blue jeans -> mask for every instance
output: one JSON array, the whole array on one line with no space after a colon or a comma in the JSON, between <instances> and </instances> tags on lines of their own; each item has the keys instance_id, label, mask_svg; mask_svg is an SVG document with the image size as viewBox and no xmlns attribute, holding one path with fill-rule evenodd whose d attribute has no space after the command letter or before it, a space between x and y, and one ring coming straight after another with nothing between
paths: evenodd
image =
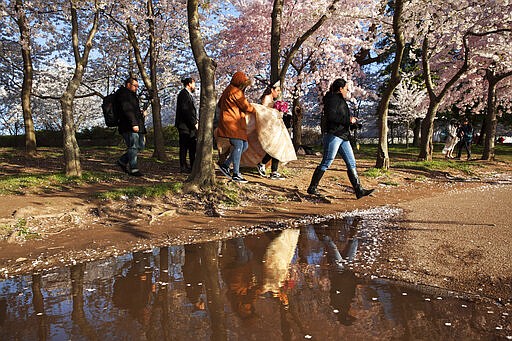
<instances>
[{"instance_id":1,"label":"blue jeans","mask_svg":"<svg viewBox=\"0 0 512 341\"><path fill-rule=\"evenodd\" d=\"M225 167L229 168L230 164L233 163L233 174L236 175L240 174L240 162L242 153L246 151L248 147L248 142L243 140L234 138L229 139L231 145L234 147L229 156L224 163Z\"/></svg>"},{"instance_id":2,"label":"blue jeans","mask_svg":"<svg viewBox=\"0 0 512 341\"><path fill-rule=\"evenodd\" d=\"M144 149L145 145L145 138L144 134L132 132L127 132L122 134L126 144L127 150L119 159L122 164L127 166L132 173L138 171L137 160L137 154Z\"/></svg>"},{"instance_id":3,"label":"blue jeans","mask_svg":"<svg viewBox=\"0 0 512 341\"><path fill-rule=\"evenodd\" d=\"M339 153L343 159L348 169L356 169L356 162L353 151L351 146L350 141L342 139L341 138L331 134L325 134L323 140L323 145L324 147L322 160L319 166L322 171L327 170L334 160L337 154Z\"/></svg>"}]
</instances>

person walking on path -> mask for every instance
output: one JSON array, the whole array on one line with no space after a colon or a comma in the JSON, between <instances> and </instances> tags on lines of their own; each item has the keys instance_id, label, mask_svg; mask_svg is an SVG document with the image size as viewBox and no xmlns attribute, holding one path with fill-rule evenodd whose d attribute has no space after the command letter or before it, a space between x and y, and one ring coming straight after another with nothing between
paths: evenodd
<instances>
[{"instance_id":1,"label":"person walking on path","mask_svg":"<svg viewBox=\"0 0 512 341\"><path fill-rule=\"evenodd\" d=\"M350 115L348 105L345 99L348 95L349 91L348 84L345 79L338 78L332 83L330 88L323 99L324 108L322 120L323 146L324 146L322 162L317 166L313 174L307 193L317 195L319 194L317 187L325 172L333 162L336 154L340 153L347 167L347 173L352 186L358 199L371 194L374 189L368 190L364 189L361 184L356 169L356 162L350 142L350 126L356 124L357 119Z\"/></svg>"},{"instance_id":2,"label":"person walking on path","mask_svg":"<svg viewBox=\"0 0 512 341\"><path fill-rule=\"evenodd\" d=\"M464 147L467 153L467 160L471 160L471 147L473 136L473 127L469 122L469 118L464 118L462 125L458 128L457 135L459 137L460 141L459 140L457 159L461 159L462 149Z\"/></svg>"},{"instance_id":3,"label":"person walking on path","mask_svg":"<svg viewBox=\"0 0 512 341\"><path fill-rule=\"evenodd\" d=\"M257 164L257 168L258 172L261 176L266 176L266 171L265 166L271 159L271 170L270 179L281 180L285 179L278 171L279 164L279 160L266 153L262 160ZM278 81L273 85L267 87L263 93L261 97L261 104L270 108L274 108L275 101L281 94L281 89Z\"/></svg>"},{"instance_id":4,"label":"person walking on path","mask_svg":"<svg viewBox=\"0 0 512 341\"><path fill-rule=\"evenodd\" d=\"M139 98L137 97L138 82L136 78L131 76L125 81L125 85L118 90L116 96L116 103L118 107L119 119L119 123L118 127L119 133L123 136L128 150L121 156L117 162L120 167L127 173L132 176L142 176L143 174L139 171L137 157L139 152L143 150L145 146L145 135L147 132L145 126L145 113L140 108Z\"/></svg>"},{"instance_id":5,"label":"person walking on path","mask_svg":"<svg viewBox=\"0 0 512 341\"><path fill-rule=\"evenodd\" d=\"M229 177L235 182L244 183L248 182L240 173L240 162L242 153L248 148L248 137L246 127L246 114L254 114L256 109L249 103L244 94L245 89L251 84L250 79L243 72L239 71L233 75L230 83L221 96L219 100L219 107L220 113L217 131L219 137L228 138L232 148L229 157L222 163L218 165L223 174ZM233 175L231 176L229 168L232 162L233 166Z\"/></svg>"},{"instance_id":6,"label":"person walking on path","mask_svg":"<svg viewBox=\"0 0 512 341\"><path fill-rule=\"evenodd\" d=\"M444 156L447 158L455 158L452 154L455 147L458 141L457 133L458 125L456 121L457 120L452 119L449 123L447 127L447 135L444 148L443 147L442 153L446 155Z\"/></svg>"},{"instance_id":7,"label":"person walking on path","mask_svg":"<svg viewBox=\"0 0 512 341\"><path fill-rule=\"evenodd\" d=\"M197 135L198 121L197 112L192 95L195 91L195 80L189 77L182 80L182 83L184 87L179 93L177 97L175 126L178 130L179 134L179 152L180 172L185 173L189 173L195 160L197 141ZM187 151L189 155L190 166L186 163Z\"/></svg>"}]
</instances>

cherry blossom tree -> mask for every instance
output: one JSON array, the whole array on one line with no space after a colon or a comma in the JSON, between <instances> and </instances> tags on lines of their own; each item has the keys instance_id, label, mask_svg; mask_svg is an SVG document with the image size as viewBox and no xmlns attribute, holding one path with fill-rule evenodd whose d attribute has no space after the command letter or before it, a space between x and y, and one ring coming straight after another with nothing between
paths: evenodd
<instances>
[{"instance_id":1,"label":"cherry blossom tree","mask_svg":"<svg viewBox=\"0 0 512 341\"><path fill-rule=\"evenodd\" d=\"M414 75L415 74L410 73L406 74L403 74L401 78L401 83L396 88L390 100L391 107L389 111L390 113L390 121L400 124L405 126L406 136L406 145L408 146L410 123L415 121L418 117L422 117L425 115L421 109L426 99L426 89L420 84L413 79Z\"/></svg>"},{"instance_id":2,"label":"cherry blossom tree","mask_svg":"<svg viewBox=\"0 0 512 341\"><path fill-rule=\"evenodd\" d=\"M475 0L457 1L429 1L417 0L410 3L408 10L408 30L418 43L421 42L421 59L423 74L429 97L429 107L425 118L422 124L421 140L419 160L432 160L433 146L432 140L434 120L439 109L448 107L455 102L453 95L463 95L456 91L450 91L465 77L475 70L471 67L473 51L472 37L476 33L492 31L507 21L495 20L488 21L488 17L497 18L510 15L510 4L506 2L493 1L493 6L482 6L480 2ZM423 11L413 10L417 8L423 8Z\"/></svg>"}]
</instances>

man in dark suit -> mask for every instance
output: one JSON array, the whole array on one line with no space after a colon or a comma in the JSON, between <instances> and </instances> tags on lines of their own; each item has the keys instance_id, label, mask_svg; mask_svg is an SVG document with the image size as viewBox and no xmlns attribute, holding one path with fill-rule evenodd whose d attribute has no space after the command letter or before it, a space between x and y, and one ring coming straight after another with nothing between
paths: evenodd
<instances>
[{"instance_id":1,"label":"man in dark suit","mask_svg":"<svg viewBox=\"0 0 512 341\"><path fill-rule=\"evenodd\" d=\"M195 91L195 80L189 77L182 80L183 88L178 95L176 107L176 115L175 126L177 127L179 134L179 148L180 170L182 173L186 173L190 172L195 159L197 139L197 135L198 121L197 112L192 95ZM189 155L190 166L188 166L186 161L187 151Z\"/></svg>"}]
</instances>

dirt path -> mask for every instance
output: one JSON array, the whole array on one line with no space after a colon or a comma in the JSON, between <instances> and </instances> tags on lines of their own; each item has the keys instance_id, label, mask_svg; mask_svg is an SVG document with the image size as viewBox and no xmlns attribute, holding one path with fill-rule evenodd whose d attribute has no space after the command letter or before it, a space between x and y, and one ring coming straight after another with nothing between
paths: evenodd
<instances>
[{"instance_id":1,"label":"dirt path","mask_svg":"<svg viewBox=\"0 0 512 341\"><path fill-rule=\"evenodd\" d=\"M397 205L405 211L403 222L399 225L404 228L396 232L395 245L389 246L386 257L394 266L384 268L384 273L391 277L415 283L425 284L489 297L512 304L512 201L512 184L504 185L485 185L474 188L453 190L426 198L417 199Z\"/></svg>"},{"instance_id":2,"label":"dirt path","mask_svg":"<svg viewBox=\"0 0 512 341\"><path fill-rule=\"evenodd\" d=\"M319 157L305 156L285 166L289 177L286 181L274 181L243 170L250 184L236 185L219 176L220 189L238 195L237 204L229 205L203 197L183 193L159 199L124 199L116 201L101 201L95 197L96 192L133 185L134 179L127 176L109 182L92 185L69 186L61 190L54 189L21 195L0 195L0 225L11 226L23 222L23 232L33 231L38 238L26 237L22 244L15 238L0 240L0 275L7 276L111 256L162 245L191 243L235 236L313 221L318 217L360 209L385 206L401 207L404 211L391 240L378 264L381 273L390 278L474 293L512 303L512 254L509 250L512 239L512 209L510 201L512 186L512 166L506 163L483 163L476 168L479 173L472 175L404 169L395 169L383 178L369 178L362 176L362 183L368 188L377 189L372 196L357 200L349 187L343 163L337 159L319 184L324 198L308 196L305 192ZM141 163L148 176L135 180L141 186L167 181L184 181L187 176L174 172L175 164ZM2 162L4 173L47 172L48 162L25 163L24 157ZM92 150L83 163L85 169L104 169L112 160ZM370 162L358 161L360 174L374 165Z\"/></svg>"}]
</instances>

